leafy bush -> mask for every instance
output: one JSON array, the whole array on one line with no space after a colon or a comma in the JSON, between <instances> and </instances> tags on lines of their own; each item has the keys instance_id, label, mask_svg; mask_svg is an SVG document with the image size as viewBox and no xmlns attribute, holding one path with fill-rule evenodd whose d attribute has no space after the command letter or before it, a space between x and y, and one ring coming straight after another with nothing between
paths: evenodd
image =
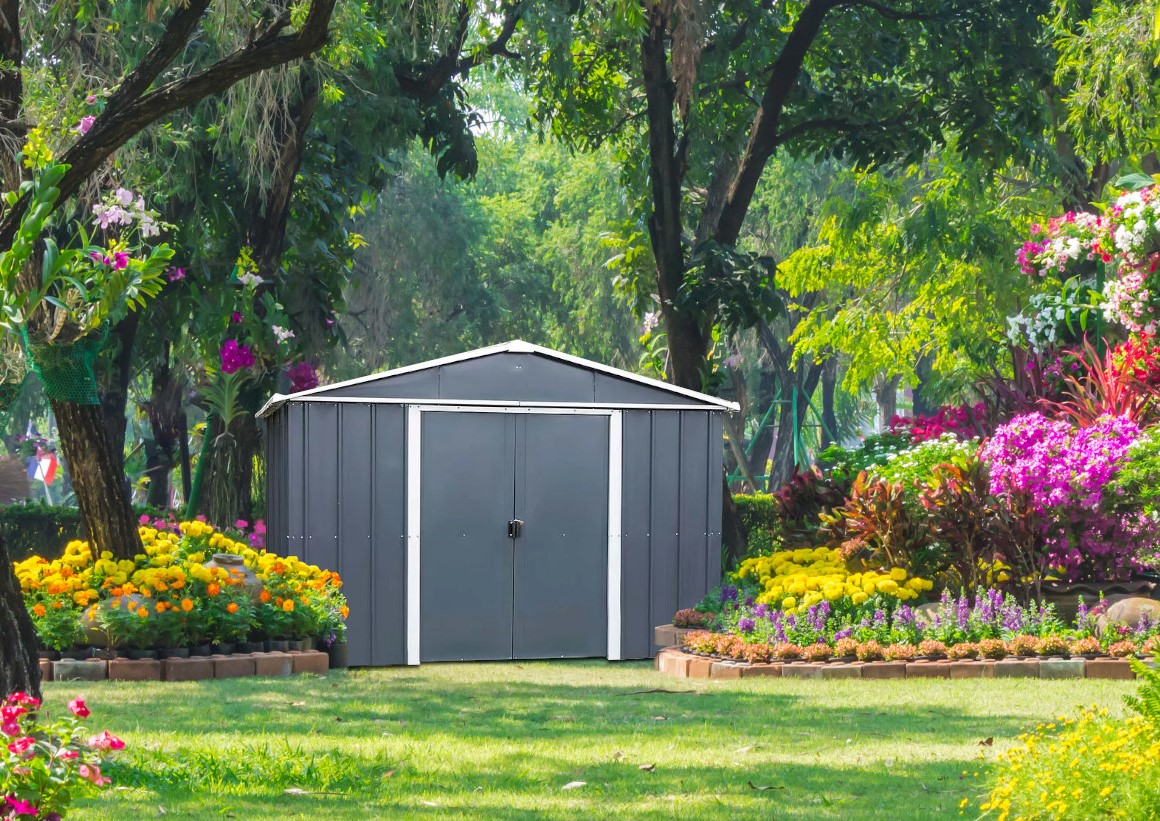
<instances>
[{"instance_id":1,"label":"leafy bush","mask_svg":"<svg viewBox=\"0 0 1160 821\"><path fill-rule=\"evenodd\" d=\"M82 721L91 714L83 699L78 698L69 703L69 714L50 722L42 710L40 701L24 693L14 693L0 705L0 734L6 742L0 750L0 818L34 817L44 819L58 819L65 815L75 799L94 794L111 781L100 772L108 753L124 748L123 742L106 731L90 736Z\"/></svg>"},{"instance_id":2,"label":"leafy bush","mask_svg":"<svg viewBox=\"0 0 1160 821\"><path fill-rule=\"evenodd\" d=\"M65 544L71 541L85 539L87 535L78 508L66 506L51 506L38 502L0 506L0 525L3 529L8 552L14 561L37 555L50 559L58 557ZM139 506L134 508L137 515L155 518L162 516L161 512L149 507Z\"/></svg>"},{"instance_id":3,"label":"leafy bush","mask_svg":"<svg viewBox=\"0 0 1160 821\"><path fill-rule=\"evenodd\" d=\"M939 569L942 563L931 542L922 512L907 503L906 492L902 485L870 480L861 473L855 480L845 504L828 515L823 515L824 529L832 546L836 546L846 558L856 558L869 567L903 568L910 575L925 576Z\"/></svg>"},{"instance_id":4,"label":"leafy bush","mask_svg":"<svg viewBox=\"0 0 1160 821\"><path fill-rule=\"evenodd\" d=\"M859 447L850 449L837 445L832 445L821 452L818 457L819 464L825 467L831 479L838 482L852 482L859 473L868 470L871 466L884 463L892 455L910 446L912 438L909 432L898 431L872 435L864 438Z\"/></svg>"},{"instance_id":5,"label":"leafy bush","mask_svg":"<svg viewBox=\"0 0 1160 821\"><path fill-rule=\"evenodd\" d=\"M1140 437L1130 446L1118 471L1108 484L1110 499L1119 508L1139 506L1147 516L1154 517L1160 514L1160 426L1144 430Z\"/></svg>"},{"instance_id":6,"label":"leafy bush","mask_svg":"<svg viewBox=\"0 0 1160 821\"><path fill-rule=\"evenodd\" d=\"M965 469L974 459L978 446L977 440L961 440L953 434L948 433L936 438L927 440L893 454L883 462L867 469L869 479L880 479L887 482L901 484L914 496L918 490L932 481L936 467L951 464Z\"/></svg>"}]
</instances>

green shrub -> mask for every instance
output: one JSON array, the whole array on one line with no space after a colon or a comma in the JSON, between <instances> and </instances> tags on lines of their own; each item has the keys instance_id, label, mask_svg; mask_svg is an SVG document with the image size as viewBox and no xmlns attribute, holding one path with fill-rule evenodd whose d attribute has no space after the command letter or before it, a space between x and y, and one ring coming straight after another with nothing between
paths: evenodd
<instances>
[{"instance_id":1,"label":"green shrub","mask_svg":"<svg viewBox=\"0 0 1160 821\"><path fill-rule=\"evenodd\" d=\"M858 474L874 465L884 463L892 455L908 447L912 440L911 433L905 432L876 434L865 437L859 447L851 449L836 445L831 446L820 453L818 458L819 464L826 468L830 478L836 481L852 482Z\"/></svg>"},{"instance_id":2,"label":"green shrub","mask_svg":"<svg viewBox=\"0 0 1160 821\"><path fill-rule=\"evenodd\" d=\"M737 507L739 518L746 529L751 533L758 530L776 531L780 523L778 503L773 494L764 494L742 495L734 495L734 501Z\"/></svg>"},{"instance_id":3,"label":"green shrub","mask_svg":"<svg viewBox=\"0 0 1160 821\"><path fill-rule=\"evenodd\" d=\"M8 505L0 507L0 524L8 552L13 561L19 561L33 555L39 555L47 559L59 558L66 543L73 540L85 539L87 535L77 507L51 506L38 502ZM134 511L136 516L147 515L153 518L165 517L163 512L144 506L137 506Z\"/></svg>"},{"instance_id":4,"label":"green shrub","mask_svg":"<svg viewBox=\"0 0 1160 821\"><path fill-rule=\"evenodd\" d=\"M867 469L869 479L881 479L888 482L902 484L908 495L917 496L916 484L926 486L933 481L935 467L950 464L966 469L974 459L978 446L977 440L960 440L953 434L944 434L936 439L931 439L899 451L883 461Z\"/></svg>"}]
</instances>

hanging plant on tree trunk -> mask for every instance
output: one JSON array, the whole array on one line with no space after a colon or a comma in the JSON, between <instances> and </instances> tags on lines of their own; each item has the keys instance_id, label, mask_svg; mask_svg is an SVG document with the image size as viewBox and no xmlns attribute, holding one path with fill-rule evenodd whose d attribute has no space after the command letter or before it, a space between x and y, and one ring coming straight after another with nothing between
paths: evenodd
<instances>
[{"instance_id":1,"label":"hanging plant on tree trunk","mask_svg":"<svg viewBox=\"0 0 1160 821\"><path fill-rule=\"evenodd\" d=\"M55 186L68 168L57 164L48 168L20 194L8 194L10 205L21 195L32 196L37 204L27 211L10 251L0 255L0 290L4 301L0 329L20 338L30 368L41 381L59 425L62 449L79 506L95 550L111 552L119 558L130 558L142 550L127 490L101 414L99 393L94 367L110 326L160 293L173 250L165 243L150 247L147 242L166 228L138 196L119 188L93 207L92 227L77 221L72 238L63 249L52 238L39 238L53 226L46 224L59 193ZM17 279L36 256L40 258L40 283L36 289L20 289Z\"/></svg>"}]
</instances>

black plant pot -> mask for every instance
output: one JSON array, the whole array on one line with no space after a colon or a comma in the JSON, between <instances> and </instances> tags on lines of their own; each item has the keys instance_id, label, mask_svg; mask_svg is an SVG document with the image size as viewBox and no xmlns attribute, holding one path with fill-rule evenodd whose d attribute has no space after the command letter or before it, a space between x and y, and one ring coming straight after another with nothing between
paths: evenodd
<instances>
[{"instance_id":1,"label":"black plant pot","mask_svg":"<svg viewBox=\"0 0 1160 821\"><path fill-rule=\"evenodd\" d=\"M190 657L190 648L173 647L175 648L164 648L158 651L159 658L180 658L182 659Z\"/></svg>"},{"instance_id":2,"label":"black plant pot","mask_svg":"<svg viewBox=\"0 0 1160 821\"><path fill-rule=\"evenodd\" d=\"M265 642L267 651L270 652L288 652L290 649L290 641L270 639Z\"/></svg>"},{"instance_id":3,"label":"black plant pot","mask_svg":"<svg viewBox=\"0 0 1160 821\"><path fill-rule=\"evenodd\" d=\"M155 649L144 649L130 648L124 652L129 659L136 660L158 659L158 651Z\"/></svg>"},{"instance_id":4,"label":"black plant pot","mask_svg":"<svg viewBox=\"0 0 1160 821\"><path fill-rule=\"evenodd\" d=\"M68 660L82 660L91 657L90 648L84 647L86 648L73 648L60 652L60 658Z\"/></svg>"},{"instance_id":5,"label":"black plant pot","mask_svg":"<svg viewBox=\"0 0 1160 821\"><path fill-rule=\"evenodd\" d=\"M349 667L348 656L348 646L347 642L336 642L325 649L329 658L329 669L346 669Z\"/></svg>"},{"instance_id":6,"label":"black plant pot","mask_svg":"<svg viewBox=\"0 0 1160 821\"><path fill-rule=\"evenodd\" d=\"M196 645L189 648L190 656L209 656L212 652L211 646L207 644L203 645Z\"/></svg>"},{"instance_id":7,"label":"black plant pot","mask_svg":"<svg viewBox=\"0 0 1160 821\"><path fill-rule=\"evenodd\" d=\"M291 642L292 648L300 652L308 652L314 650L316 641L315 639L307 638L303 639L300 639L294 642Z\"/></svg>"},{"instance_id":8,"label":"black plant pot","mask_svg":"<svg viewBox=\"0 0 1160 821\"><path fill-rule=\"evenodd\" d=\"M219 643L211 645L212 653L218 655L230 655L234 653L235 649L235 645L231 643Z\"/></svg>"},{"instance_id":9,"label":"black plant pot","mask_svg":"<svg viewBox=\"0 0 1160 821\"><path fill-rule=\"evenodd\" d=\"M265 652L265 644L261 642L244 642L236 645L235 652L242 654L256 653Z\"/></svg>"},{"instance_id":10,"label":"black plant pot","mask_svg":"<svg viewBox=\"0 0 1160 821\"><path fill-rule=\"evenodd\" d=\"M61 659L60 653L54 650L48 649L43 649L38 652L38 657L43 660L54 661Z\"/></svg>"},{"instance_id":11,"label":"black plant pot","mask_svg":"<svg viewBox=\"0 0 1160 821\"><path fill-rule=\"evenodd\" d=\"M106 648L100 649L95 652L95 657L101 660L107 661L116 659L125 658L125 652L120 650Z\"/></svg>"}]
</instances>

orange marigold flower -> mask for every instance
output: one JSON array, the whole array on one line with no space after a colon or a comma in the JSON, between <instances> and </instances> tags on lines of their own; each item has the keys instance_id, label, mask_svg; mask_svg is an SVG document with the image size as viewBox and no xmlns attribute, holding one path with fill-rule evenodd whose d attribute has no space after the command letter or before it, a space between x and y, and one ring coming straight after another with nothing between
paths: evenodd
<instances>
[{"instance_id":1,"label":"orange marigold flower","mask_svg":"<svg viewBox=\"0 0 1160 821\"><path fill-rule=\"evenodd\" d=\"M343 619L348 618L350 610L348 606L344 605L340 607L340 613Z\"/></svg>"},{"instance_id":2,"label":"orange marigold flower","mask_svg":"<svg viewBox=\"0 0 1160 821\"><path fill-rule=\"evenodd\" d=\"M63 609L63 603L58 600L51 602L51 606L55 609Z\"/></svg>"},{"instance_id":3,"label":"orange marigold flower","mask_svg":"<svg viewBox=\"0 0 1160 821\"><path fill-rule=\"evenodd\" d=\"M259 595L259 600L263 603L267 603L270 601L271 595L269 591L263 588Z\"/></svg>"},{"instance_id":4,"label":"orange marigold flower","mask_svg":"<svg viewBox=\"0 0 1160 821\"><path fill-rule=\"evenodd\" d=\"M181 603L181 607L184 612L190 612L193 608L194 605L191 599L187 598L184 598Z\"/></svg>"},{"instance_id":5,"label":"orange marigold flower","mask_svg":"<svg viewBox=\"0 0 1160 821\"><path fill-rule=\"evenodd\" d=\"M286 599L282 604L282 609L286 612L292 612L294 609L294 601L291 599Z\"/></svg>"},{"instance_id":6,"label":"orange marigold flower","mask_svg":"<svg viewBox=\"0 0 1160 821\"><path fill-rule=\"evenodd\" d=\"M47 610L43 604L37 604L32 608L32 612L39 617L43 617L47 614Z\"/></svg>"},{"instance_id":7,"label":"orange marigold flower","mask_svg":"<svg viewBox=\"0 0 1160 821\"><path fill-rule=\"evenodd\" d=\"M137 611L137 615L142 618L148 617L149 611L144 607L140 607Z\"/></svg>"},{"instance_id":8,"label":"orange marigold flower","mask_svg":"<svg viewBox=\"0 0 1160 821\"><path fill-rule=\"evenodd\" d=\"M124 595L124 591L122 587L118 586L113 588L110 592L112 596L117 597Z\"/></svg>"},{"instance_id":9,"label":"orange marigold flower","mask_svg":"<svg viewBox=\"0 0 1160 821\"><path fill-rule=\"evenodd\" d=\"M219 584L215 583L210 583L207 587L207 594L211 597L215 597L219 594L221 589Z\"/></svg>"},{"instance_id":10,"label":"orange marigold flower","mask_svg":"<svg viewBox=\"0 0 1160 821\"><path fill-rule=\"evenodd\" d=\"M237 603L232 602L228 604L226 609L228 613L233 614L237 613L239 608Z\"/></svg>"}]
</instances>

